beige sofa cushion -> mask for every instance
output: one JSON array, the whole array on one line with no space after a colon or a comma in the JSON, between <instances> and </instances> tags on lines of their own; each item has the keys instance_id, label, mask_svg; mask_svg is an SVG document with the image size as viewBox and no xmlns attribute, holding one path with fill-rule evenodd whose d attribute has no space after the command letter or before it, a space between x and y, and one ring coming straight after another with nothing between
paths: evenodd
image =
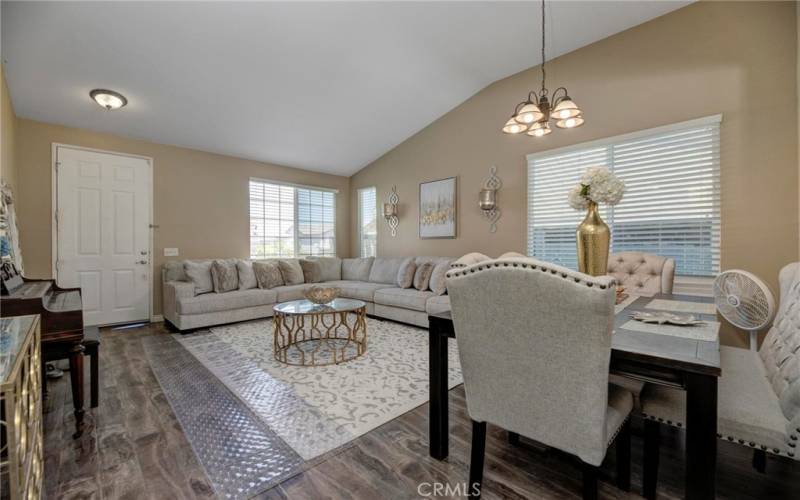
<instances>
[{"instance_id":1,"label":"beige sofa cushion","mask_svg":"<svg viewBox=\"0 0 800 500\"><path fill-rule=\"evenodd\" d=\"M369 277L374 259L373 257L363 258L342 259L342 280L351 281L369 281Z\"/></svg>"},{"instance_id":2,"label":"beige sofa cushion","mask_svg":"<svg viewBox=\"0 0 800 500\"><path fill-rule=\"evenodd\" d=\"M342 279L342 259L335 257L321 257L311 256L306 258L309 260L313 260L319 263L321 268L321 282L340 280Z\"/></svg>"},{"instance_id":3,"label":"beige sofa cushion","mask_svg":"<svg viewBox=\"0 0 800 500\"><path fill-rule=\"evenodd\" d=\"M279 286L274 289L277 293L277 302L284 302L304 299L303 291L315 285L303 283L304 284L289 285Z\"/></svg>"},{"instance_id":4,"label":"beige sofa cushion","mask_svg":"<svg viewBox=\"0 0 800 500\"><path fill-rule=\"evenodd\" d=\"M441 295L439 296L433 296L428 299L426 303L426 309L425 309L428 314L437 314L442 312L451 311L450 296L448 295Z\"/></svg>"},{"instance_id":5,"label":"beige sofa cushion","mask_svg":"<svg viewBox=\"0 0 800 500\"><path fill-rule=\"evenodd\" d=\"M217 259L212 262L211 271L212 280L214 292L219 293L224 293L238 289L239 283L236 259Z\"/></svg>"},{"instance_id":6,"label":"beige sofa cushion","mask_svg":"<svg viewBox=\"0 0 800 500\"><path fill-rule=\"evenodd\" d=\"M325 285L340 288L340 297L350 298L370 302L374 302L374 292L380 289L386 288L386 284L372 283L362 281L340 280L341 281L326 282Z\"/></svg>"},{"instance_id":7,"label":"beige sofa cushion","mask_svg":"<svg viewBox=\"0 0 800 500\"><path fill-rule=\"evenodd\" d=\"M214 288L211 273L212 261L184 261L184 272L189 281L193 282L195 286L195 294L199 295L205 293L212 292Z\"/></svg>"},{"instance_id":8,"label":"beige sofa cushion","mask_svg":"<svg viewBox=\"0 0 800 500\"><path fill-rule=\"evenodd\" d=\"M245 290L259 287L253 268L251 261L238 259L236 263L239 281L239 290Z\"/></svg>"},{"instance_id":9,"label":"beige sofa cushion","mask_svg":"<svg viewBox=\"0 0 800 500\"><path fill-rule=\"evenodd\" d=\"M405 258L384 258L376 257L373 261L368 280L370 282L388 284L393 285L397 283L398 274L400 269L406 260Z\"/></svg>"},{"instance_id":10,"label":"beige sofa cushion","mask_svg":"<svg viewBox=\"0 0 800 500\"><path fill-rule=\"evenodd\" d=\"M425 311L427 300L435 295L430 291L420 291L413 288L406 289L396 288L386 288L375 291L374 296L374 302L377 304L421 311Z\"/></svg>"},{"instance_id":11,"label":"beige sofa cushion","mask_svg":"<svg viewBox=\"0 0 800 500\"><path fill-rule=\"evenodd\" d=\"M271 290L251 289L249 290L235 290L230 292L218 294L205 294L192 297L182 298L177 299L177 313L184 315L212 313L271 304L275 303L277 298L277 293Z\"/></svg>"}]
</instances>

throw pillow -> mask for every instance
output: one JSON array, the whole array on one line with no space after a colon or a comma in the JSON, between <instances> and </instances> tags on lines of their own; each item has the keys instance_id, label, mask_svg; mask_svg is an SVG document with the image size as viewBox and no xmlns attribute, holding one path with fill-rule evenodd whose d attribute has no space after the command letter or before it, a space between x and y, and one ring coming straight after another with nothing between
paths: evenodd
<instances>
[{"instance_id":1,"label":"throw pillow","mask_svg":"<svg viewBox=\"0 0 800 500\"><path fill-rule=\"evenodd\" d=\"M417 267L414 258L407 258L401 265L397 274L397 285L401 288L407 289L412 287L415 274Z\"/></svg>"},{"instance_id":2,"label":"throw pillow","mask_svg":"<svg viewBox=\"0 0 800 500\"><path fill-rule=\"evenodd\" d=\"M342 280L368 281L374 259L372 256L367 258L355 258L343 259L342 264Z\"/></svg>"},{"instance_id":3,"label":"throw pillow","mask_svg":"<svg viewBox=\"0 0 800 500\"><path fill-rule=\"evenodd\" d=\"M311 260L301 259L299 263L302 270L304 281L306 283L318 283L322 281L322 268L319 262Z\"/></svg>"},{"instance_id":4,"label":"throw pillow","mask_svg":"<svg viewBox=\"0 0 800 500\"><path fill-rule=\"evenodd\" d=\"M253 262L253 268L259 288L264 289L270 289L284 285L284 282L282 274L277 264L273 262Z\"/></svg>"},{"instance_id":5,"label":"throw pillow","mask_svg":"<svg viewBox=\"0 0 800 500\"><path fill-rule=\"evenodd\" d=\"M285 260L279 260L278 263L284 281L286 285L293 285L302 284L304 280L303 270L300 265L299 261L296 259L289 259Z\"/></svg>"},{"instance_id":6,"label":"throw pillow","mask_svg":"<svg viewBox=\"0 0 800 500\"><path fill-rule=\"evenodd\" d=\"M256 288L258 285L251 261L241 260L237 260L237 267L239 282L239 289L242 290Z\"/></svg>"},{"instance_id":7,"label":"throw pillow","mask_svg":"<svg viewBox=\"0 0 800 500\"><path fill-rule=\"evenodd\" d=\"M231 259L229 260L214 260L211 269L211 273L213 286L215 293L223 293L237 289L239 284L237 266L236 260Z\"/></svg>"},{"instance_id":8,"label":"throw pillow","mask_svg":"<svg viewBox=\"0 0 800 500\"><path fill-rule=\"evenodd\" d=\"M196 261L186 261L184 264L184 272L189 280L194 283L195 295L211 292L214 289L211 274L212 261L204 261L200 262Z\"/></svg>"},{"instance_id":9,"label":"throw pillow","mask_svg":"<svg viewBox=\"0 0 800 500\"><path fill-rule=\"evenodd\" d=\"M457 268L464 267L481 262L486 260L490 260L490 258L484 254L476 252L473 252L466 254L450 264L452 268Z\"/></svg>"},{"instance_id":10,"label":"throw pillow","mask_svg":"<svg viewBox=\"0 0 800 500\"><path fill-rule=\"evenodd\" d=\"M436 264L431 273L429 285L431 291L436 295L441 295L445 293L447 289L446 286L446 274L450 267L450 261L443 261Z\"/></svg>"},{"instance_id":11,"label":"throw pillow","mask_svg":"<svg viewBox=\"0 0 800 500\"><path fill-rule=\"evenodd\" d=\"M431 262L426 262L419 265L416 270L414 277L413 284L415 289L422 291L429 289L429 283L434 266Z\"/></svg>"}]
</instances>

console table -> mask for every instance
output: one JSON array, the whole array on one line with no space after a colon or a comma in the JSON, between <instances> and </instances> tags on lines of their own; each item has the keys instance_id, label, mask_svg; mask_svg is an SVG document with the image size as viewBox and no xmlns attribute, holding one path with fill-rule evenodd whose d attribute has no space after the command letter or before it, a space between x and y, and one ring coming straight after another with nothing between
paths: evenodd
<instances>
[{"instance_id":1,"label":"console table","mask_svg":"<svg viewBox=\"0 0 800 500\"><path fill-rule=\"evenodd\" d=\"M0 439L3 448L0 460L0 497L14 499L42 498L43 476L43 444L40 365L41 361L40 342L40 320L38 315L0 318L0 400L3 425L0 429Z\"/></svg>"}]
</instances>

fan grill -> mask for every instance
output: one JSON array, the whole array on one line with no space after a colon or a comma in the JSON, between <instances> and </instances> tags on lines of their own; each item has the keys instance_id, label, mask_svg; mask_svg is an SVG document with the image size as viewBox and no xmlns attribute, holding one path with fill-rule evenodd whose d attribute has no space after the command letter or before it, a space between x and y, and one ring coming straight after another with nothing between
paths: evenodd
<instances>
[{"instance_id":1,"label":"fan grill","mask_svg":"<svg viewBox=\"0 0 800 500\"><path fill-rule=\"evenodd\" d=\"M744 271L733 270L721 273L714 282L714 297L717 308L721 315L736 327L750 331L759 330L768 325L772 318L775 308L774 299L769 289L763 282L753 275Z\"/></svg>"}]
</instances>

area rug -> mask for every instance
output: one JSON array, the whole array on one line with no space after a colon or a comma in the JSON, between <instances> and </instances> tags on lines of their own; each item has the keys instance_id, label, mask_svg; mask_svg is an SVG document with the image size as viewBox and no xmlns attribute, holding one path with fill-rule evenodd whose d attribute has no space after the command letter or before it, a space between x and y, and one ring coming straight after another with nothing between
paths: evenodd
<instances>
[{"instance_id":1,"label":"area rug","mask_svg":"<svg viewBox=\"0 0 800 500\"><path fill-rule=\"evenodd\" d=\"M284 365L273 358L272 321L263 320L218 327L186 335L160 336L145 340L145 350L155 373L198 458L221 497L246 498L262 491L347 447L354 439L428 401L428 331L423 329L368 317L368 349L362 357L339 365L304 367ZM462 383L456 343L452 339L449 351L449 388Z\"/></svg>"}]
</instances>

